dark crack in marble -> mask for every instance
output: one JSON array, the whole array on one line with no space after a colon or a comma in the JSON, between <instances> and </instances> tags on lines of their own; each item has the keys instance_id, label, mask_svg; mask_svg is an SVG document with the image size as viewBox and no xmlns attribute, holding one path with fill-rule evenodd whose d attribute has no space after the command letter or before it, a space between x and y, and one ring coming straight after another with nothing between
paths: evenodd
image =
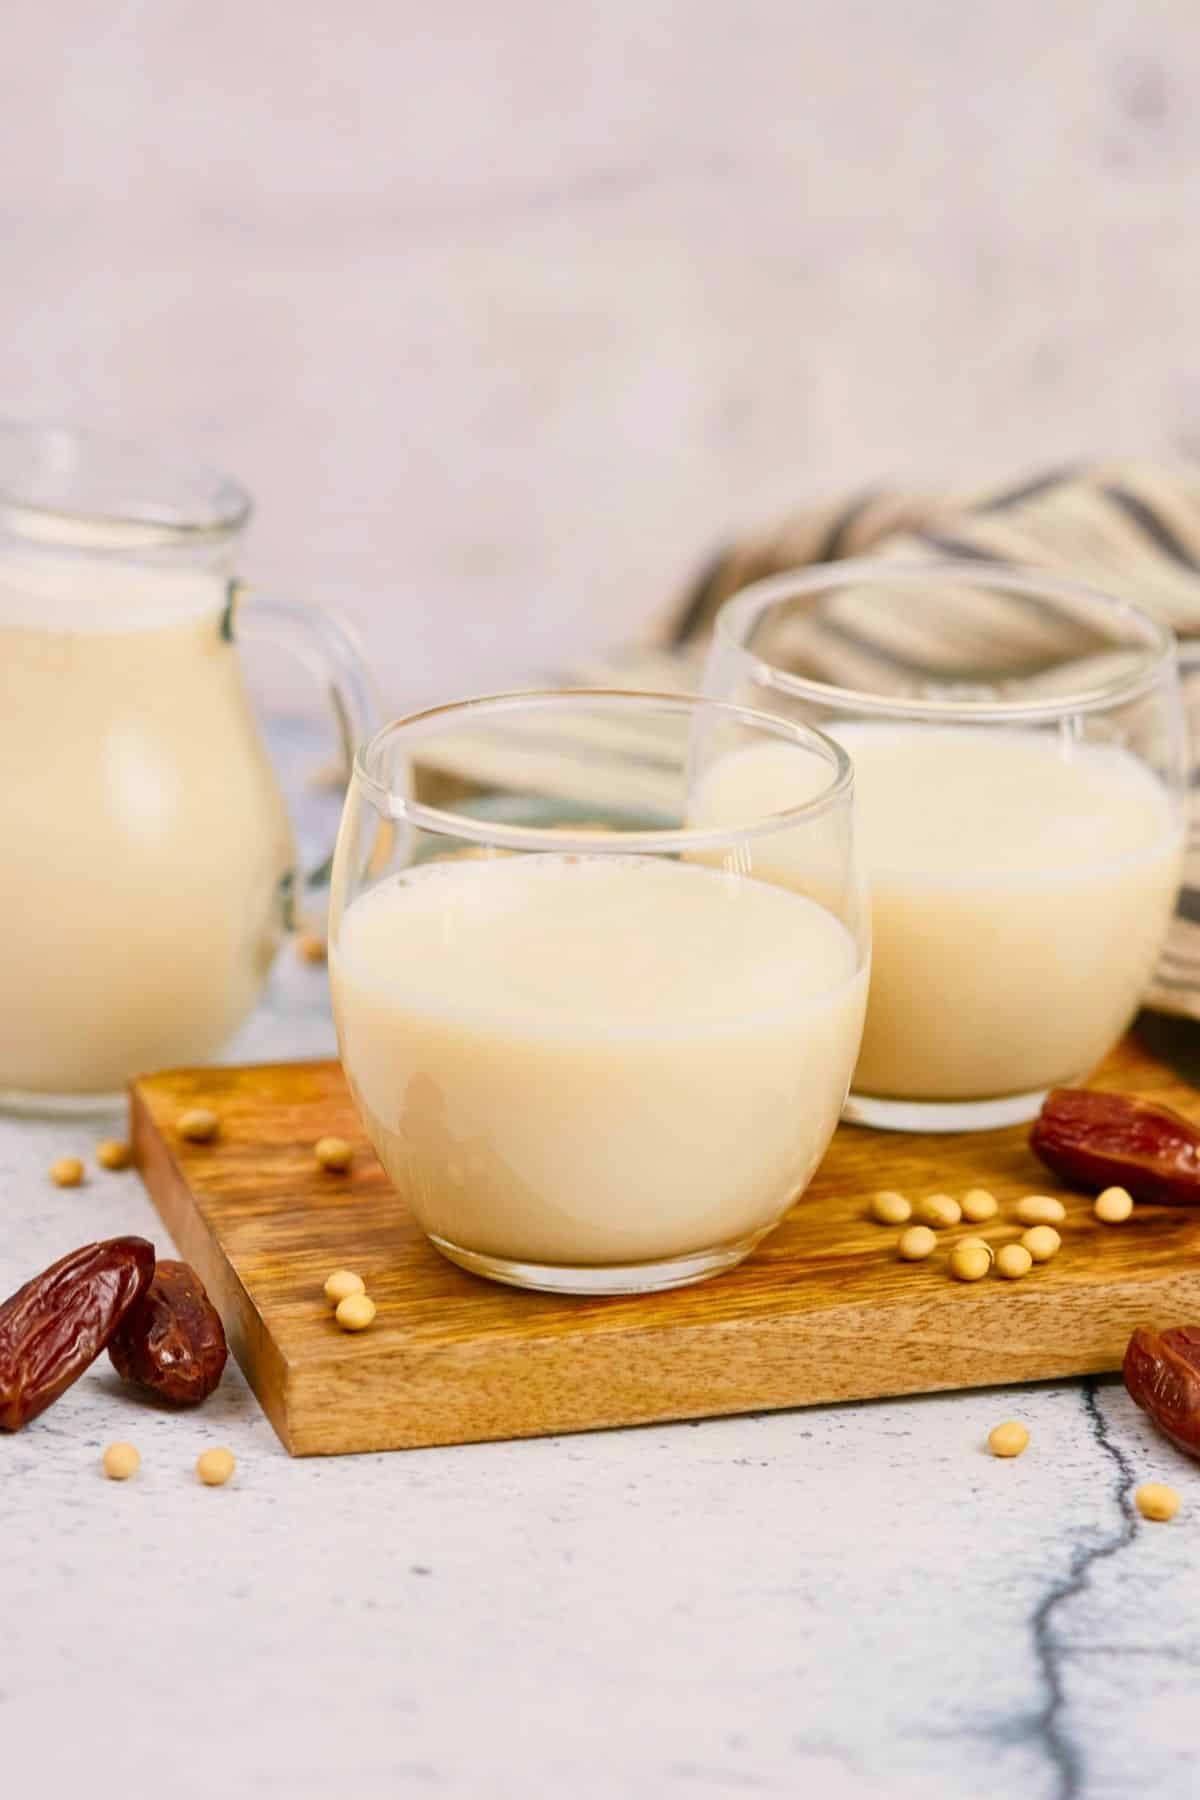
<instances>
[{"instance_id":1,"label":"dark crack in marble","mask_svg":"<svg viewBox=\"0 0 1200 1800\"><path fill-rule=\"evenodd\" d=\"M1111 1436L1099 1402L1099 1381L1092 1376L1083 1383L1082 1395L1084 1410L1094 1441L1114 1466L1112 1497L1118 1511L1118 1524L1114 1530L1094 1545L1077 1547L1066 1576L1046 1591L1030 1618L1033 1645L1047 1699L1031 1726L1058 1778L1057 1800L1077 1800L1084 1793L1085 1769L1083 1754L1066 1728L1063 1716L1065 1707L1064 1665L1073 1652L1059 1638L1055 1625L1062 1610L1089 1587L1093 1566L1122 1552L1134 1541L1139 1526L1129 1500L1136 1479L1132 1465L1120 1446Z\"/></svg>"}]
</instances>

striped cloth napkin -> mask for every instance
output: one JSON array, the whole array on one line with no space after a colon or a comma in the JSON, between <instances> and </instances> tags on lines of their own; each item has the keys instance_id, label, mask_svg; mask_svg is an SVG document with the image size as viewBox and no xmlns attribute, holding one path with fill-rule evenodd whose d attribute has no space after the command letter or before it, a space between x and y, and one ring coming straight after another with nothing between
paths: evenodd
<instances>
[{"instance_id":1,"label":"striped cloth napkin","mask_svg":"<svg viewBox=\"0 0 1200 1800\"><path fill-rule=\"evenodd\" d=\"M1200 636L1200 469L1121 463L1055 471L1019 484L958 493L869 489L840 502L798 512L761 531L744 534L716 555L667 618L662 636L677 645L705 635L720 604L754 580L800 566L863 555L940 556L1015 563L1069 575L1129 600L1170 623L1181 637Z\"/></svg>"}]
</instances>

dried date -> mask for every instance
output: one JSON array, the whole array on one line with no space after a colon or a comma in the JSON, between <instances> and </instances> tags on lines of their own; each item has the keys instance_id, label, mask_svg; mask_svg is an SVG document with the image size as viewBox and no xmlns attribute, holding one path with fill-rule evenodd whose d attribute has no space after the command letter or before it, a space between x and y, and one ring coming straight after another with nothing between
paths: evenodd
<instances>
[{"instance_id":1,"label":"dried date","mask_svg":"<svg viewBox=\"0 0 1200 1800\"><path fill-rule=\"evenodd\" d=\"M1029 1136L1033 1152L1068 1185L1095 1192L1112 1185L1123 1186L1137 1200L1175 1205L1200 1203L1200 1131L1174 1110L1137 1097L1079 1089L1055 1089L1048 1096Z\"/></svg>"},{"instance_id":2,"label":"dried date","mask_svg":"<svg viewBox=\"0 0 1200 1800\"><path fill-rule=\"evenodd\" d=\"M1194 1456L1200 1456L1200 1327L1175 1327L1159 1333L1147 1328L1137 1328L1130 1340L1123 1363L1123 1377L1130 1396L1177 1446Z\"/></svg>"},{"instance_id":3,"label":"dried date","mask_svg":"<svg viewBox=\"0 0 1200 1800\"><path fill-rule=\"evenodd\" d=\"M159 1261L153 1280L139 1303L129 1311L108 1345L110 1360L123 1378L144 1387L173 1405L194 1405L202 1401L218 1386L227 1358L227 1345L221 1321L196 1273L185 1262Z\"/></svg>"},{"instance_id":4,"label":"dried date","mask_svg":"<svg viewBox=\"0 0 1200 1800\"><path fill-rule=\"evenodd\" d=\"M126 1315L149 1288L155 1269L154 1246L140 1237L120 1237L88 1245L64 1257L24 1285L0 1307L0 1429L17 1431L52 1404L96 1360Z\"/></svg>"}]
</instances>

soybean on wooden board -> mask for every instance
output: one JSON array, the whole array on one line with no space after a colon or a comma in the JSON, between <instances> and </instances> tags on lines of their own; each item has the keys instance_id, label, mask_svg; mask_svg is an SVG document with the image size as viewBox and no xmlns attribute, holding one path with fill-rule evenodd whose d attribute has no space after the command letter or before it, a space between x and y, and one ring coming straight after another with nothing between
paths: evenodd
<instances>
[{"instance_id":1,"label":"soybean on wooden board","mask_svg":"<svg viewBox=\"0 0 1200 1800\"><path fill-rule=\"evenodd\" d=\"M1132 1326L1200 1319L1200 1211L1140 1207L1127 1225L1106 1228L1093 1219L1089 1200L1057 1188L1028 1152L1025 1127L963 1137L894 1136L841 1127L811 1189L747 1263L713 1281L653 1296L591 1301L521 1293L472 1277L444 1261L427 1243L368 1148L336 1062L168 1072L135 1083L132 1103L134 1147L148 1188L180 1252L198 1269L223 1317L237 1358L286 1447L297 1455L375 1450L527 1436L780 1407L1067 1376L1118 1368ZM1069 1210L1061 1255L1020 1282L957 1283L947 1275L946 1249L968 1230L998 1243L1018 1234L1011 1203L1027 1191L1061 1192ZM990 1188L1002 1203L998 1221L945 1234L929 1262L903 1265L896 1258L897 1231L868 1221L865 1202L876 1189L961 1192L973 1184ZM1130 1037L1096 1079L1096 1085L1151 1094L1188 1112L1197 1095ZM342 1265L361 1271L379 1308L375 1326L362 1336L341 1333L321 1292L326 1274ZM183 1142L174 1121L191 1105L212 1106L222 1120L221 1136L209 1146ZM349 1138L357 1150L351 1173L338 1177L317 1169L311 1145L329 1132Z\"/></svg>"}]
</instances>

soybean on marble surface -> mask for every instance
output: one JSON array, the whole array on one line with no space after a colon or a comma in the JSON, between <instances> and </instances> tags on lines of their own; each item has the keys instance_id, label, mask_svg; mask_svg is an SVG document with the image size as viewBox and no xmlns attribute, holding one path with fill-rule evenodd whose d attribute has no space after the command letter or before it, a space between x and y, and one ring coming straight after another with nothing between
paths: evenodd
<instances>
[{"instance_id":1,"label":"soybean on marble surface","mask_svg":"<svg viewBox=\"0 0 1200 1800\"><path fill-rule=\"evenodd\" d=\"M575 1300L517 1292L464 1274L430 1248L366 1144L337 1062L175 1071L139 1080L131 1096L136 1154L151 1196L182 1253L200 1272L222 1314L236 1356L286 1447L299 1456L520 1437L825 1402L1053 1378L1118 1368L1130 1330L1141 1321L1162 1325L1200 1313L1200 1210L1139 1207L1129 1224L1106 1228L1093 1219L1089 1200L1056 1187L1028 1150L1026 1128L940 1139L840 1128L815 1182L778 1229L741 1268L690 1289L620 1300ZM948 1248L968 1230L997 1244L1020 1235L1011 1204L1027 1191L1061 1192L1069 1211L1060 1256L1019 1282L956 1283L947 1272ZM866 1219L869 1194L885 1186L916 1195L988 1186L1002 1203L997 1221L940 1234L935 1256L916 1266L896 1259L897 1230ZM1094 1084L1143 1093L1188 1111L1196 1094L1131 1036L1107 1063ZM361 1272L379 1309L374 1327L360 1336L340 1332L321 1288L336 1266ZM184 1142L174 1127L182 1112L202 1104L220 1114L221 1134L211 1145ZM330 1175L317 1167L311 1146L328 1133L348 1138L357 1152L349 1175Z\"/></svg>"}]
</instances>

